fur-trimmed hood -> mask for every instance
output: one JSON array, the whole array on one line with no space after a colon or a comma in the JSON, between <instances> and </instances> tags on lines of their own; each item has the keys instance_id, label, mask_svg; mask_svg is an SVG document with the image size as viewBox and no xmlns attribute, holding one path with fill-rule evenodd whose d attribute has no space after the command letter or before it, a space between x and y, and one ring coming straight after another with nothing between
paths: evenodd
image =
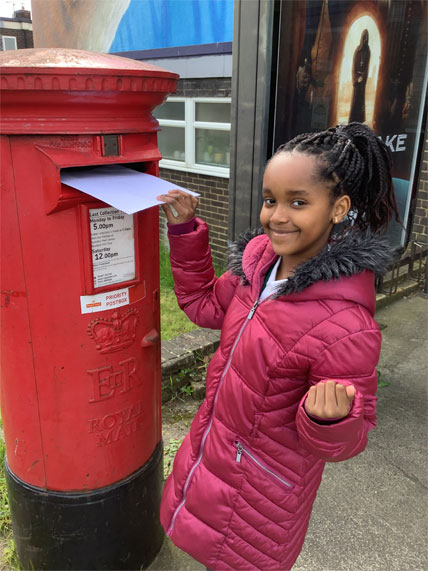
<instances>
[{"instance_id":1,"label":"fur-trimmed hood","mask_svg":"<svg viewBox=\"0 0 428 571\"><path fill-rule=\"evenodd\" d=\"M362 273L368 270L377 276L384 275L394 260L394 253L386 239L372 234L353 231L338 239L332 241L315 257L303 263L297 267L294 275L280 288L275 296L288 295L301 292L310 286L321 281L327 282ZM268 238L264 233L263 229L245 231L230 247L228 269L235 275L240 277L245 285L251 284L255 269L263 256L266 255L266 250L270 250L274 259L276 257Z\"/></svg>"}]
</instances>

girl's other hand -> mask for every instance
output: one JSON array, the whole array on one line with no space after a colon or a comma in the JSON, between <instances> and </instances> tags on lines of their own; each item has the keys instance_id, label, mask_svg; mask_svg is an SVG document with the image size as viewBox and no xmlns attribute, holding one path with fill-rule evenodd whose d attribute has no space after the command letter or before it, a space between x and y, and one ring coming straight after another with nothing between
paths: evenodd
<instances>
[{"instance_id":1,"label":"girl's other hand","mask_svg":"<svg viewBox=\"0 0 428 571\"><path fill-rule=\"evenodd\" d=\"M169 224L178 224L188 222L194 217L198 203L198 199L194 196L182 190L170 190L168 194L156 196L157 200L161 200L167 203L161 205L167 218ZM172 209L177 213L175 215Z\"/></svg>"},{"instance_id":2,"label":"girl's other hand","mask_svg":"<svg viewBox=\"0 0 428 571\"><path fill-rule=\"evenodd\" d=\"M321 382L309 389L307 398L305 404L305 409L308 414L323 419L340 419L347 416L351 407L352 402L355 396L355 388L353 385L347 386L332 380L325 382Z\"/></svg>"}]
</instances>

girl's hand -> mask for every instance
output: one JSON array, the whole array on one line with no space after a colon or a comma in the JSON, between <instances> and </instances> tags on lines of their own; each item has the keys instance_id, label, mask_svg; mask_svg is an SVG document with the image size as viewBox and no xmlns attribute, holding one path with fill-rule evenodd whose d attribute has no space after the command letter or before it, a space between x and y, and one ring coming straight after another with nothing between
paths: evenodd
<instances>
[{"instance_id":1,"label":"girl's hand","mask_svg":"<svg viewBox=\"0 0 428 571\"><path fill-rule=\"evenodd\" d=\"M347 386L332 380L325 382L321 382L309 389L307 398L305 404L305 409L308 414L323 419L341 419L348 415L356 391L353 385Z\"/></svg>"},{"instance_id":2,"label":"girl's hand","mask_svg":"<svg viewBox=\"0 0 428 571\"><path fill-rule=\"evenodd\" d=\"M198 199L194 196L181 190L171 190L165 195L156 196L157 200L161 200L167 203L161 205L170 224L178 224L188 222L194 217L198 203ZM175 216L171 208L171 207L175 210L176 214Z\"/></svg>"}]
</instances>

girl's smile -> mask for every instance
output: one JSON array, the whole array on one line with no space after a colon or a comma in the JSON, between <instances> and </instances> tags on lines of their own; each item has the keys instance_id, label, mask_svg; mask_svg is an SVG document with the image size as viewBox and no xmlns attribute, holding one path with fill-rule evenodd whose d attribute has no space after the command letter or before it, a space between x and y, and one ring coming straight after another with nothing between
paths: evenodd
<instances>
[{"instance_id":1,"label":"girl's smile","mask_svg":"<svg viewBox=\"0 0 428 571\"><path fill-rule=\"evenodd\" d=\"M319 253L327 243L334 223L341 221L348 211L350 202L348 196L344 195L334 200L330 188L317 177L318 159L309 155L285 152L277 155L270 161L266 169L263 182L263 205L260 216L261 223L272 244L275 253L283 257L276 279L288 277L298 265Z\"/></svg>"},{"instance_id":2,"label":"girl's smile","mask_svg":"<svg viewBox=\"0 0 428 571\"><path fill-rule=\"evenodd\" d=\"M270 231L272 235L286 235L290 234L295 233L298 231L296 230L286 230L278 228L278 229L271 226L269 226Z\"/></svg>"}]
</instances>

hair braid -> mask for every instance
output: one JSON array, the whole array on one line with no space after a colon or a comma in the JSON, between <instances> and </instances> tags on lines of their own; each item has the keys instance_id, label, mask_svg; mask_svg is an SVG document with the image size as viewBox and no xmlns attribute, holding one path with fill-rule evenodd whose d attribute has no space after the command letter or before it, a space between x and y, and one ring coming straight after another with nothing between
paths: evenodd
<instances>
[{"instance_id":1,"label":"hair braid","mask_svg":"<svg viewBox=\"0 0 428 571\"><path fill-rule=\"evenodd\" d=\"M374 232L386 228L393 214L399 222L400 220L391 177L391 161L388 149L368 126L358 123L350 123L349 125L333 127L321 132L301 134L278 148L275 154L286 152L296 152L319 156L319 177L331 184L334 197L345 194L350 196L355 226L363 230L369 228Z\"/></svg>"}]
</instances>

